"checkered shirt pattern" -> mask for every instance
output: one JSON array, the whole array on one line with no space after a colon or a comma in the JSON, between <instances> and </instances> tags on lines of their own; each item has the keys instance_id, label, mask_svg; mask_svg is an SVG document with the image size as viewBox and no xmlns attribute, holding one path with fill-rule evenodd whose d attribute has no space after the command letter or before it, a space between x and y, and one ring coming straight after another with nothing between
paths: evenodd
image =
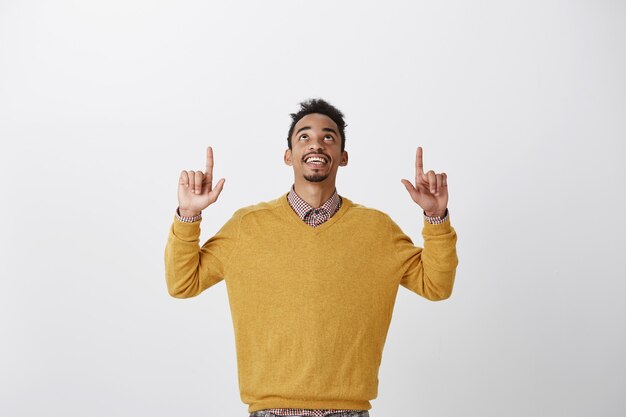
<instances>
[{"instance_id":1,"label":"checkered shirt pattern","mask_svg":"<svg viewBox=\"0 0 626 417\"><path fill-rule=\"evenodd\" d=\"M317 209L310 205L299 196L295 191L295 185L292 186L287 196L289 203L292 208L304 222L313 227L316 227L325 222L337 212L341 206L341 198L338 194L336 189L331 197Z\"/></svg>"},{"instance_id":2,"label":"checkered shirt pattern","mask_svg":"<svg viewBox=\"0 0 626 417\"><path fill-rule=\"evenodd\" d=\"M360 410L346 410L338 409L334 410L330 409L307 409L285 408L275 409L270 408L265 410L275 415L282 416L301 416L322 417L327 415L332 414L343 412L349 412L362 411Z\"/></svg>"}]
</instances>

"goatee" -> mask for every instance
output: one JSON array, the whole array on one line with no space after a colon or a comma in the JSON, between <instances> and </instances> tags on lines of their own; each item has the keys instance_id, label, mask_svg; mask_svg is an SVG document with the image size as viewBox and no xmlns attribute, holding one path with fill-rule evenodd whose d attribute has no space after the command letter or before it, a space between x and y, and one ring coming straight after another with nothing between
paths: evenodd
<instances>
[{"instance_id":1,"label":"goatee","mask_svg":"<svg viewBox=\"0 0 626 417\"><path fill-rule=\"evenodd\" d=\"M315 174L311 175L304 175L304 177L307 181L312 182L321 182L327 178L328 178L329 175L327 174Z\"/></svg>"}]
</instances>

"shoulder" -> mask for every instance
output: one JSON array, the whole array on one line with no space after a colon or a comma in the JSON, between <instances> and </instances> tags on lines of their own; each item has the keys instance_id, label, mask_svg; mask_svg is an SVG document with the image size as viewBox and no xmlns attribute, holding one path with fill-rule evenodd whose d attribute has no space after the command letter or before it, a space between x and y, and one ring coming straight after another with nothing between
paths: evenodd
<instances>
[{"instance_id":1,"label":"shoulder","mask_svg":"<svg viewBox=\"0 0 626 417\"><path fill-rule=\"evenodd\" d=\"M350 206L350 210L352 214L361 218L366 219L369 221L378 222L388 224L391 219L388 214L381 210L358 203L355 202L347 198L342 196L343 201L348 203Z\"/></svg>"},{"instance_id":2,"label":"shoulder","mask_svg":"<svg viewBox=\"0 0 626 417\"><path fill-rule=\"evenodd\" d=\"M260 202L246 206L240 208L234 212L233 217L242 219L247 216L253 215L257 215L270 214L281 208L281 198L286 198L286 193L277 198L272 200Z\"/></svg>"}]
</instances>

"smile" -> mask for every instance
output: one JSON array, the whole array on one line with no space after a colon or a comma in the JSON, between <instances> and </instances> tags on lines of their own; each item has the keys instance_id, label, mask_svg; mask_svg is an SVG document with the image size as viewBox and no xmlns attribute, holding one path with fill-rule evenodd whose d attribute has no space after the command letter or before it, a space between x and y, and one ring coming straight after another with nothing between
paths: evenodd
<instances>
[{"instance_id":1,"label":"smile","mask_svg":"<svg viewBox=\"0 0 626 417\"><path fill-rule=\"evenodd\" d=\"M328 164L328 161L326 157L319 155L321 156L315 155L317 156L310 156L304 159L306 165L313 168L319 168L324 166Z\"/></svg>"}]
</instances>

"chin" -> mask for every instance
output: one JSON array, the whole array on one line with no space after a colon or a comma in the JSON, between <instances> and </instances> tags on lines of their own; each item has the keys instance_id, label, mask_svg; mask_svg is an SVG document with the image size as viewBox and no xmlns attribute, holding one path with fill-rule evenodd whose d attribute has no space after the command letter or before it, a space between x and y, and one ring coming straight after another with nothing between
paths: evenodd
<instances>
[{"instance_id":1,"label":"chin","mask_svg":"<svg viewBox=\"0 0 626 417\"><path fill-rule=\"evenodd\" d=\"M304 175L304 179L310 182L321 182L325 180L330 176L328 175Z\"/></svg>"}]
</instances>

